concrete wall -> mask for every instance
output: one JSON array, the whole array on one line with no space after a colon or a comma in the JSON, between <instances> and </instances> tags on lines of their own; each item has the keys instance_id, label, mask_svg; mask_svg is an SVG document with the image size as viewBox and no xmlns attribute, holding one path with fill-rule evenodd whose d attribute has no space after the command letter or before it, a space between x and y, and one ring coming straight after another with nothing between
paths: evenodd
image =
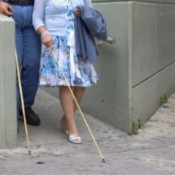
<instances>
[{"instance_id":1,"label":"concrete wall","mask_svg":"<svg viewBox=\"0 0 175 175\"><path fill-rule=\"evenodd\" d=\"M113 37L116 41L114 45L105 44L98 46L100 54L95 66L99 76L99 80L98 84L87 89L87 92L82 104L83 110L88 113L112 125L117 128L130 133L132 129L132 122L135 120L140 119L144 122L148 120L154 113L160 105L160 97L167 91L170 95L175 89L175 18L175 0L158 0L118 1L100 1L97 0L93 2L95 8L102 12L107 22L109 35ZM58 94L58 88L51 88L48 93Z\"/></svg>"},{"instance_id":2,"label":"concrete wall","mask_svg":"<svg viewBox=\"0 0 175 175\"><path fill-rule=\"evenodd\" d=\"M171 94L174 90L175 86L175 37L175 4L170 4L138 3L134 3L133 10L133 29L132 36L133 38L132 69L133 105L133 113L132 117L136 118L140 118L144 121L148 120L150 116L154 113L154 110L158 107L160 103L159 99L161 95L167 91Z\"/></svg>"},{"instance_id":3,"label":"concrete wall","mask_svg":"<svg viewBox=\"0 0 175 175\"><path fill-rule=\"evenodd\" d=\"M111 3L112 2L138 2L153 3L158 3L167 4L171 4L175 3L175 0L92 0L94 4L95 3L107 2Z\"/></svg>"},{"instance_id":4,"label":"concrete wall","mask_svg":"<svg viewBox=\"0 0 175 175\"><path fill-rule=\"evenodd\" d=\"M16 78L15 63L15 59L14 55L15 51L14 36L14 22L9 18L0 15L0 148L9 148L14 147L16 146L17 132L17 126L16 105Z\"/></svg>"},{"instance_id":5,"label":"concrete wall","mask_svg":"<svg viewBox=\"0 0 175 175\"><path fill-rule=\"evenodd\" d=\"M167 91L170 95L175 89L175 32L175 4L170 4L169 2L174 3L175 1L168 1L161 3L163 1L145 1L143 2L112 2L94 3L96 8L100 10L104 15L107 21L109 28L109 35L115 38L116 42L113 46L106 44L99 46L100 55L96 65L97 71L99 74L100 80L98 84L87 91L83 106L87 112L119 129L131 133L132 123L135 119L140 119L144 122L148 120L154 113L160 104L160 97Z\"/></svg>"},{"instance_id":6,"label":"concrete wall","mask_svg":"<svg viewBox=\"0 0 175 175\"><path fill-rule=\"evenodd\" d=\"M175 3L175 0L134 0L134 2L142 2L153 3L157 3L170 4Z\"/></svg>"},{"instance_id":7,"label":"concrete wall","mask_svg":"<svg viewBox=\"0 0 175 175\"><path fill-rule=\"evenodd\" d=\"M113 37L116 41L114 45L110 45L106 43L97 47L100 53L100 55L95 66L99 76L99 80L98 84L88 89L82 105L84 110L85 111L102 120L122 130L129 132L131 128L129 123L130 109L130 90L131 84L130 77L131 73L129 68L131 63L129 58L131 54L129 48L131 48L131 39L129 42L129 38L131 38L131 29L132 9L130 3L117 2L109 3L103 2L105 3L95 3L94 6L102 12L107 22L108 26L108 30L109 35Z\"/></svg>"}]
</instances>

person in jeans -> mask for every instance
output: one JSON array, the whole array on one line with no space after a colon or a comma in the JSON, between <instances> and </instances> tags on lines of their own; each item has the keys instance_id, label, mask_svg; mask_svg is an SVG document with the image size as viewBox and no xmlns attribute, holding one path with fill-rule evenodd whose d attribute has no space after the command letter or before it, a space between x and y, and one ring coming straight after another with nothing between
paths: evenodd
<instances>
[{"instance_id":1,"label":"person in jeans","mask_svg":"<svg viewBox=\"0 0 175 175\"><path fill-rule=\"evenodd\" d=\"M32 16L33 12L34 0L9 0L5 2L0 2L0 13L8 16L12 16L15 22L15 33L16 47L21 75L21 81L24 99L24 101L26 116L27 123L33 125L37 126L40 124L40 120L36 113L33 111L31 107L34 103L35 98L38 87L39 75L40 53L40 49L41 45L39 36L35 31L32 24ZM18 112L21 117L22 115L21 107L19 97L19 92L17 92L17 99Z\"/></svg>"}]
</instances>

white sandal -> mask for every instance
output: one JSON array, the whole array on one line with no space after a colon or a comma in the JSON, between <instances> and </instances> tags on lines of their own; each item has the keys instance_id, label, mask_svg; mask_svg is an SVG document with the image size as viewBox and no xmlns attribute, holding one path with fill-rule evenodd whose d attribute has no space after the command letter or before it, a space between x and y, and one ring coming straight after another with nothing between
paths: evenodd
<instances>
[{"instance_id":1,"label":"white sandal","mask_svg":"<svg viewBox=\"0 0 175 175\"><path fill-rule=\"evenodd\" d=\"M68 137L69 142L72 143L77 144L81 144L82 142L81 141L81 137L77 135L73 134L70 134Z\"/></svg>"},{"instance_id":2,"label":"white sandal","mask_svg":"<svg viewBox=\"0 0 175 175\"><path fill-rule=\"evenodd\" d=\"M67 128L63 125L62 125L60 121L61 127L62 132L66 134L68 137L69 142L72 143L77 144L81 144L81 137L75 134L69 134L69 132Z\"/></svg>"}]
</instances>

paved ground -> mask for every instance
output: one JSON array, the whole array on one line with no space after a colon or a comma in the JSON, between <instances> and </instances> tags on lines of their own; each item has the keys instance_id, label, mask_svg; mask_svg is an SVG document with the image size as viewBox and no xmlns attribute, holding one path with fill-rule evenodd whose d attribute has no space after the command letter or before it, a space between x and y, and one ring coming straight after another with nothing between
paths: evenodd
<instances>
[{"instance_id":1,"label":"paved ground","mask_svg":"<svg viewBox=\"0 0 175 175\"><path fill-rule=\"evenodd\" d=\"M106 162L103 164L101 158L79 114L76 115L76 118L83 142L83 144L79 145L70 144L67 140L66 136L60 131L59 120L62 116L62 112L59 101L53 97L40 90L37 96L36 103L34 107L41 118L42 122L40 127L29 126L30 139L32 147L32 155L29 156L27 151L23 124L19 122L18 148L11 150L0 150L0 175L174 175L175 173L175 94L173 94L169 100L168 107L166 108L161 107L150 120L150 121L146 123L137 136L130 136L86 114L85 116L95 136L101 150L105 158Z\"/></svg>"}]
</instances>

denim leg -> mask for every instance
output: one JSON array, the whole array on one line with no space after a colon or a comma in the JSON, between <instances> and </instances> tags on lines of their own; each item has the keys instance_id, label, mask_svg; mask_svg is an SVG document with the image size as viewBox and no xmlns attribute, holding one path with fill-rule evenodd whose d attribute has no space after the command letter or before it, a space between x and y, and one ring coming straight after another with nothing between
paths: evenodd
<instances>
[{"instance_id":1,"label":"denim leg","mask_svg":"<svg viewBox=\"0 0 175 175\"><path fill-rule=\"evenodd\" d=\"M33 105L36 93L38 86L39 73L40 55L40 49L41 45L40 43L40 39L38 35L35 31L32 25L32 20L33 6L22 6L14 5L13 7L14 15L13 17L15 21L16 39L16 46L18 58L19 65L21 73L21 79L23 94L24 99L25 107L28 107ZM19 97L19 91L17 90L17 103L18 113L20 108L21 107Z\"/></svg>"},{"instance_id":2,"label":"denim leg","mask_svg":"<svg viewBox=\"0 0 175 175\"><path fill-rule=\"evenodd\" d=\"M27 107L32 106L34 103L36 93L38 88L39 80L39 74L40 56L40 47L41 47L39 35L37 34L32 26L28 27L23 30L23 57L22 76L21 75L23 91L25 106Z\"/></svg>"}]
</instances>

